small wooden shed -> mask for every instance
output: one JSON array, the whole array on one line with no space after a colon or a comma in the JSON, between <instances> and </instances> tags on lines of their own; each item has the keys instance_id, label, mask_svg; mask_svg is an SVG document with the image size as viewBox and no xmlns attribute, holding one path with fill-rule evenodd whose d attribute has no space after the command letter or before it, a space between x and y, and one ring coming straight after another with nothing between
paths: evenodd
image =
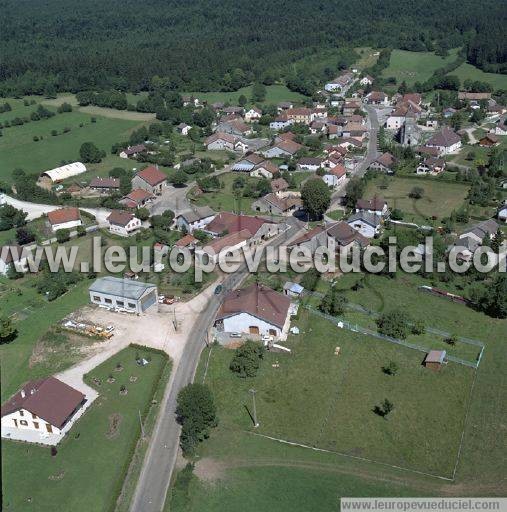
<instances>
[{"instance_id":1,"label":"small wooden shed","mask_svg":"<svg viewBox=\"0 0 507 512\"><path fill-rule=\"evenodd\" d=\"M429 368L435 371L439 371L443 364L446 364L446 350L441 351L437 350L431 350L426 356L424 363L425 367Z\"/></svg>"}]
</instances>

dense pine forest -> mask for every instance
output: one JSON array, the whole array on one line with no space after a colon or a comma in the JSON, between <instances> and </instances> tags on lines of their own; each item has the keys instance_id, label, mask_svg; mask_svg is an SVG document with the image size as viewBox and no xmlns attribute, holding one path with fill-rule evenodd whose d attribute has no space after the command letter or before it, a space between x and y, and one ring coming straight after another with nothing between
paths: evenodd
<instances>
[{"instance_id":1,"label":"dense pine forest","mask_svg":"<svg viewBox=\"0 0 507 512\"><path fill-rule=\"evenodd\" d=\"M505 3L500 0L369 0L200 0L185 2L174 0L107 0L2 0L2 19L0 65L0 95L40 93L47 89L59 91L113 88L128 91L149 90L154 77L160 77L168 88L178 90L235 90L253 81L262 81L268 84L278 79L293 80L290 63L302 58L309 58L321 49L342 48L344 64L348 64L354 46L368 45L378 48L392 47L416 51L434 50L440 52L459 46L463 48L469 62L487 71L507 73L507 46L504 30L507 20Z\"/></svg>"}]
</instances>

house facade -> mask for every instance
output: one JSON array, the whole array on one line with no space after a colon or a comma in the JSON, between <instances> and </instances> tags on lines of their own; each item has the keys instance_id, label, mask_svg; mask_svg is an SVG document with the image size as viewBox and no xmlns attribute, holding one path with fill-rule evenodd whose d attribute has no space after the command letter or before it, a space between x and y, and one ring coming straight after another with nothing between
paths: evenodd
<instances>
[{"instance_id":1,"label":"house facade","mask_svg":"<svg viewBox=\"0 0 507 512\"><path fill-rule=\"evenodd\" d=\"M48 220L50 224L52 231L55 232L61 229L72 229L82 225L79 209L74 207L69 207L67 208L63 208L49 212L47 215Z\"/></svg>"},{"instance_id":2,"label":"house facade","mask_svg":"<svg viewBox=\"0 0 507 512\"><path fill-rule=\"evenodd\" d=\"M180 214L176 218L176 224L179 230L186 230L186 232L191 233L196 230L202 230L216 217L216 213L208 206L201 206Z\"/></svg>"},{"instance_id":3,"label":"house facade","mask_svg":"<svg viewBox=\"0 0 507 512\"><path fill-rule=\"evenodd\" d=\"M113 210L107 218L109 226L109 232L113 234L126 237L136 233L141 227L141 221L131 213L125 211Z\"/></svg>"},{"instance_id":4,"label":"house facade","mask_svg":"<svg viewBox=\"0 0 507 512\"><path fill-rule=\"evenodd\" d=\"M28 271L28 254L25 248L18 245L8 245L4 246L0 246L0 275L6 276L11 268L13 267L17 270L15 271L24 273Z\"/></svg>"},{"instance_id":5,"label":"house facade","mask_svg":"<svg viewBox=\"0 0 507 512\"><path fill-rule=\"evenodd\" d=\"M168 186L167 177L163 172L156 167L150 166L138 172L132 179L132 189L143 189L154 195L160 195L164 189Z\"/></svg>"}]
</instances>

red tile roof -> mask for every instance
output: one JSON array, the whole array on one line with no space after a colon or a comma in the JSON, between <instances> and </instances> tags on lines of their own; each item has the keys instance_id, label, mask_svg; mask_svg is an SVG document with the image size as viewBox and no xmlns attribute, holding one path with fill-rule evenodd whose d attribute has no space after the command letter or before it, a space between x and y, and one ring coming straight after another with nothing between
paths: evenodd
<instances>
[{"instance_id":1,"label":"red tile roof","mask_svg":"<svg viewBox=\"0 0 507 512\"><path fill-rule=\"evenodd\" d=\"M147 183L152 186L155 186L165 181L167 177L165 173L153 166L150 166L138 172L137 175Z\"/></svg>"},{"instance_id":2,"label":"red tile roof","mask_svg":"<svg viewBox=\"0 0 507 512\"><path fill-rule=\"evenodd\" d=\"M193 235L187 234L180 239L175 243L175 246L180 247L186 247L198 241L197 240Z\"/></svg>"},{"instance_id":3,"label":"red tile roof","mask_svg":"<svg viewBox=\"0 0 507 512\"><path fill-rule=\"evenodd\" d=\"M282 329L289 313L289 309L291 301L288 297L265 286L256 283L240 290L233 290L227 294L217 314L217 319L223 319L241 313L247 313L268 323L276 326Z\"/></svg>"},{"instance_id":4,"label":"red tile roof","mask_svg":"<svg viewBox=\"0 0 507 512\"><path fill-rule=\"evenodd\" d=\"M289 188L289 184L287 182L284 178L278 178L271 181L271 188L273 192L283 191L288 189Z\"/></svg>"},{"instance_id":5,"label":"red tile roof","mask_svg":"<svg viewBox=\"0 0 507 512\"><path fill-rule=\"evenodd\" d=\"M231 233L223 237L217 238L210 242L205 244L205 249L208 248L212 250L216 255L223 249L227 247L233 247L244 241L249 240L252 236L251 232L246 229L241 229L243 230L233 233Z\"/></svg>"},{"instance_id":6,"label":"red tile roof","mask_svg":"<svg viewBox=\"0 0 507 512\"><path fill-rule=\"evenodd\" d=\"M80 220L80 216L79 209L74 207L68 207L52 211L47 214L49 222L53 225L61 224L74 221Z\"/></svg>"},{"instance_id":7,"label":"red tile roof","mask_svg":"<svg viewBox=\"0 0 507 512\"><path fill-rule=\"evenodd\" d=\"M155 197L151 193L143 189L134 189L127 195L126 195L124 199L127 199L139 204L148 199Z\"/></svg>"},{"instance_id":8,"label":"red tile roof","mask_svg":"<svg viewBox=\"0 0 507 512\"><path fill-rule=\"evenodd\" d=\"M24 409L36 415L52 425L56 427L61 428L76 409L82 403L85 398L84 394L53 377L44 379L31 381L24 385L22 389L1 406L1 417L5 416L21 409Z\"/></svg>"},{"instance_id":9,"label":"red tile roof","mask_svg":"<svg viewBox=\"0 0 507 512\"><path fill-rule=\"evenodd\" d=\"M106 178L96 177L91 180L90 184L90 188L95 188L118 189L120 186L120 180L116 178Z\"/></svg>"}]
</instances>

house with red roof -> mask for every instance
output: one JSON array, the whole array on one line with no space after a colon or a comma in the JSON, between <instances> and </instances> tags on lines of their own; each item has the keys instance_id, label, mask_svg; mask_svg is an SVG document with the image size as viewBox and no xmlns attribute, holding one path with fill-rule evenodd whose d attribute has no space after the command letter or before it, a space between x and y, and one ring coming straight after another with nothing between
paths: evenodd
<instances>
[{"instance_id":1,"label":"house with red roof","mask_svg":"<svg viewBox=\"0 0 507 512\"><path fill-rule=\"evenodd\" d=\"M1 407L1 425L2 437L48 444L56 444L71 426L79 411L83 409L87 398L84 394L54 377L49 377L42 379L29 381L15 394L8 399Z\"/></svg>"},{"instance_id":2,"label":"house with red roof","mask_svg":"<svg viewBox=\"0 0 507 512\"><path fill-rule=\"evenodd\" d=\"M144 207L148 203L152 201L155 197L152 193L142 188L138 188L133 190L118 202L128 208L135 208Z\"/></svg>"},{"instance_id":3,"label":"house with red roof","mask_svg":"<svg viewBox=\"0 0 507 512\"><path fill-rule=\"evenodd\" d=\"M285 340L290 329L291 301L287 296L261 284L255 283L245 288L230 291L225 297L215 319L215 328L220 332L230 333L237 332L255 336L267 335L279 340Z\"/></svg>"},{"instance_id":4,"label":"house with red roof","mask_svg":"<svg viewBox=\"0 0 507 512\"><path fill-rule=\"evenodd\" d=\"M229 212L220 212L203 230L212 236L217 237L237 232L246 229L252 234L252 239L257 242L272 237L279 233L279 225L271 221L261 217L241 215Z\"/></svg>"},{"instance_id":5,"label":"house with red roof","mask_svg":"<svg viewBox=\"0 0 507 512\"><path fill-rule=\"evenodd\" d=\"M167 185L167 175L155 166L149 166L136 174L132 180L132 189L143 189L154 195L160 195Z\"/></svg>"},{"instance_id":6,"label":"house with red roof","mask_svg":"<svg viewBox=\"0 0 507 512\"><path fill-rule=\"evenodd\" d=\"M61 229L71 229L82 225L79 209L75 207L67 207L48 212L47 217L53 233Z\"/></svg>"},{"instance_id":7,"label":"house with red roof","mask_svg":"<svg viewBox=\"0 0 507 512\"><path fill-rule=\"evenodd\" d=\"M330 187L334 189L338 188L345 182L346 178L346 170L343 164L337 164L332 168L327 170L326 173L322 177L323 181Z\"/></svg>"}]
</instances>

